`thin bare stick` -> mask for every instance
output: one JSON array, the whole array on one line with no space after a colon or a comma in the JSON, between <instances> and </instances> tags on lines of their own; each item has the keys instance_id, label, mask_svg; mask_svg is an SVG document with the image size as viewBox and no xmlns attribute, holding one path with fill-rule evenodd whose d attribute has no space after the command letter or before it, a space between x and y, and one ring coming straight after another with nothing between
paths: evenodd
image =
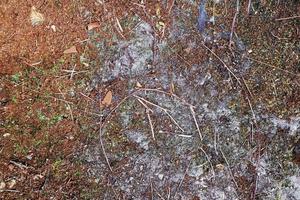
<instances>
[{"instance_id":1,"label":"thin bare stick","mask_svg":"<svg viewBox=\"0 0 300 200\"><path fill-rule=\"evenodd\" d=\"M121 32L123 33L124 31L117 17L115 17L116 22Z\"/></svg>"},{"instance_id":2,"label":"thin bare stick","mask_svg":"<svg viewBox=\"0 0 300 200\"><path fill-rule=\"evenodd\" d=\"M231 48L231 46L233 43L232 39L234 31L236 20L237 17L239 13L239 1L237 0L237 5L236 10L232 23L230 37L229 44L229 48Z\"/></svg>"},{"instance_id":3,"label":"thin bare stick","mask_svg":"<svg viewBox=\"0 0 300 200\"><path fill-rule=\"evenodd\" d=\"M104 144L102 138L102 134L103 136L102 131L101 123L102 121L102 117L100 117L100 124L99 135L99 139L102 151L105 158L107 164L110 171L113 172L113 171L108 158L106 152L105 147L104 149Z\"/></svg>"},{"instance_id":4,"label":"thin bare stick","mask_svg":"<svg viewBox=\"0 0 300 200\"><path fill-rule=\"evenodd\" d=\"M170 15L175 2L175 0L170 0L171 2L169 6L168 4L168 10L167 8L168 12L168 15Z\"/></svg>"},{"instance_id":5,"label":"thin bare stick","mask_svg":"<svg viewBox=\"0 0 300 200\"><path fill-rule=\"evenodd\" d=\"M143 101L138 98L137 99L145 108L145 109L150 111L153 112L153 110L146 105Z\"/></svg>"},{"instance_id":6,"label":"thin bare stick","mask_svg":"<svg viewBox=\"0 0 300 200\"><path fill-rule=\"evenodd\" d=\"M272 32L270 32L272 36L280 40L288 40L290 38L283 38L279 37L276 35L271 31Z\"/></svg>"},{"instance_id":7,"label":"thin bare stick","mask_svg":"<svg viewBox=\"0 0 300 200\"><path fill-rule=\"evenodd\" d=\"M185 132L184 130L171 115L169 112L169 110L160 106L145 99L139 96L135 95L132 95L135 97L145 102L146 103L147 103L153 106L157 107L167 114L169 117L178 128L183 132Z\"/></svg>"},{"instance_id":8,"label":"thin bare stick","mask_svg":"<svg viewBox=\"0 0 300 200\"><path fill-rule=\"evenodd\" d=\"M195 125L196 125L197 131L201 141L203 140L203 138L198 124L195 113L194 108L191 106L189 107L192 114Z\"/></svg>"},{"instance_id":9,"label":"thin bare stick","mask_svg":"<svg viewBox=\"0 0 300 200\"><path fill-rule=\"evenodd\" d=\"M85 93L80 92L79 94L80 94L85 97L94 102L95 104L95 101L91 98L84 94Z\"/></svg>"},{"instance_id":10,"label":"thin bare stick","mask_svg":"<svg viewBox=\"0 0 300 200\"><path fill-rule=\"evenodd\" d=\"M155 187L154 189L155 193L161 198L159 199L165 200L165 198L162 198L164 197L160 194L159 193Z\"/></svg>"},{"instance_id":11,"label":"thin bare stick","mask_svg":"<svg viewBox=\"0 0 300 200\"><path fill-rule=\"evenodd\" d=\"M171 189L169 185L168 190L167 200L169 200L171 196Z\"/></svg>"},{"instance_id":12,"label":"thin bare stick","mask_svg":"<svg viewBox=\"0 0 300 200\"><path fill-rule=\"evenodd\" d=\"M255 113L254 113L250 99L247 97L246 97L250 108L251 110L254 123L257 124Z\"/></svg>"},{"instance_id":13,"label":"thin bare stick","mask_svg":"<svg viewBox=\"0 0 300 200\"><path fill-rule=\"evenodd\" d=\"M49 95L46 96L52 98L55 100L61 101L68 104L74 105L74 103L63 99L57 98L53 96ZM43 93L33 89L31 89L26 86L25 87L27 88L31 91L35 92L39 94L45 94Z\"/></svg>"},{"instance_id":14,"label":"thin bare stick","mask_svg":"<svg viewBox=\"0 0 300 200\"><path fill-rule=\"evenodd\" d=\"M72 71L71 72L70 79L72 80L75 70L76 66L76 63L73 67Z\"/></svg>"},{"instance_id":15,"label":"thin bare stick","mask_svg":"<svg viewBox=\"0 0 300 200\"><path fill-rule=\"evenodd\" d=\"M150 114L150 111L153 112L143 101L137 98L138 101L146 108L146 112L150 127L152 135L153 140L155 140L155 135L153 126Z\"/></svg>"},{"instance_id":16,"label":"thin bare stick","mask_svg":"<svg viewBox=\"0 0 300 200\"><path fill-rule=\"evenodd\" d=\"M257 63L265 65L271 67L275 69L277 69L284 72L295 76L299 76L300 78L300 75L298 74L293 73L289 71L282 69L278 67L262 61L256 59L246 56L244 57L246 58L253 61L257 62Z\"/></svg>"},{"instance_id":17,"label":"thin bare stick","mask_svg":"<svg viewBox=\"0 0 300 200\"><path fill-rule=\"evenodd\" d=\"M29 167L21 163L20 163L10 160L10 163L13 164L21 169L25 169L23 168L28 169L28 168L35 169L33 167Z\"/></svg>"},{"instance_id":18,"label":"thin bare stick","mask_svg":"<svg viewBox=\"0 0 300 200\"><path fill-rule=\"evenodd\" d=\"M1 189L0 190L0 194L2 192L6 192L19 193L21 191L16 190L4 189L5 190Z\"/></svg>"},{"instance_id":19,"label":"thin bare stick","mask_svg":"<svg viewBox=\"0 0 300 200\"><path fill-rule=\"evenodd\" d=\"M224 5L225 9L225 17L227 15L228 11L227 4L227 0L224 0L225 7Z\"/></svg>"},{"instance_id":20,"label":"thin bare stick","mask_svg":"<svg viewBox=\"0 0 300 200\"><path fill-rule=\"evenodd\" d=\"M178 128L183 132L186 132L184 130L177 122L171 115L170 113L165 110L164 111L169 117Z\"/></svg>"},{"instance_id":21,"label":"thin bare stick","mask_svg":"<svg viewBox=\"0 0 300 200\"><path fill-rule=\"evenodd\" d=\"M213 178L215 179L215 173L214 168L209 157L202 147L200 147L200 149L204 154L205 155L207 160L208 160L209 163L213 174Z\"/></svg>"},{"instance_id":22,"label":"thin bare stick","mask_svg":"<svg viewBox=\"0 0 300 200\"><path fill-rule=\"evenodd\" d=\"M105 118L104 123L103 121L102 126L99 127L102 128L110 118L111 116L119 107L121 105L129 98L134 94L131 94L125 97L111 110Z\"/></svg>"},{"instance_id":23,"label":"thin bare stick","mask_svg":"<svg viewBox=\"0 0 300 200\"><path fill-rule=\"evenodd\" d=\"M251 98L253 98L253 95L248 86L244 78L242 77L243 82Z\"/></svg>"},{"instance_id":24,"label":"thin bare stick","mask_svg":"<svg viewBox=\"0 0 300 200\"><path fill-rule=\"evenodd\" d=\"M74 121L73 113L72 110L72 106L71 108L70 104L66 103L67 105L67 109L69 110L72 122L73 121ZM58 89L64 100L65 98L66 100L64 93L62 93L62 92L59 87Z\"/></svg>"},{"instance_id":25,"label":"thin bare stick","mask_svg":"<svg viewBox=\"0 0 300 200\"><path fill-rule=\"evenodd\" d=\"M164 111L168 111L168 109L162 107L156 104L149 101L142 97L136 95L132 95L135 97L145 102L146 103L147 103Z\"/></svg>"},{"instance_id":26,"label":"thin bare stick","mask_svg":"<svg viewBox=\"0 0 300 200\"><path fill-rule=\"evenodd\" d=\"M217 144L217 134L218 134L216 130L214 132L214 148L216 155L218 155Z\"/></svg>"},{"instance_id":27,"label":"thin bare stick","mask_svg":"<svg viewBox=\"0 0 300 200\"><path fill-rule=\"evenodd\" d=\"M241 83L239 79L227 65L220 57L209 48L202 42L201 44L216 57L223 65L228 71L237 81L241 86Z\"/></svg>"},{"instance_id":28,"label":"thin bare stick","mask_svg":"<svg viewBox=\"0 0 300 200\"><path fill-rule=\"evenodd\" d=\"M151 179L150 184L151 196L151 200L153 200L153 184Z\"/></svg>"},{"instance_id":29,"label":"thin bare stick","mask_svg":"<svg viewBox=\"0 0 300 200\"><path fill-rule=\"evenodd\" d=\"M155 141L156 139L155 140L155 135L153 126L151 118L149 111L150 110L146 110L146 112L150 126L151 131L153 140Z\"/></svg>"},{"instance_id":30,"label":"thin bare stick","mask_svg":"<svg viewBox=\"0 0 300 200\"><path fill-rule=\"evenodd\" d=\"M229 172L233 182L234 182L235 185L237 190L239 189L238 185L234 177L230 166L229 163L222 150L221 147L219 149L227 165L228 169ZM239 197L236 191L234 192L237 196L238 197Z\"/></svg>"},{"instance_id":31,"label":"thin bare stick","mask_svg":"<svg viewBox=\"0 0 300 200\"><path fill-rule=\"evenodd\" d=\"M178 134L177 136L188 138L194 137L192 135Z\"/></svg>"},{"instance_id":32,"label":"thin bare stick","mask_svg":"<svg viewBox=\"0 0 300 200\"><path fill-rule=\"evenodd\" d=\"M184 62L190 67L192 68L192 64L185 59L179 54L173 50L175 48L171 48L171 51L175 54ZM176 46L176 45L175 44L175 46Z\"/></svg>"},{"instance_id":33,"label":"thin bare stick","mask_svg":"<svg viewBox=\"0 0 300 200\"><path fill-rule=\"evenodd\" d=\"M176 197L177 193L177 192L180 188L182 185L187 173L191 163L192 159L190 159L185 171L181 180L176 189L174 195L174 199Z\"/></svg>"},{"instance_id":34,"label":"thin bare stick","mask_svg":"<svg viewBox=\"0 0 300 200\"><path fill-rule=\"evenodd\" d=\"M248 16L250 13L251 4L251 0L248 0L247 11Z\"/></svg>"},{"instance_id":35,"label":"thin bare stick","mask_svg":"<svg viewBox=\"0 0 300 200\"><path fill-rule=\"evenodd\" d=\"M173 93L166 92L162 90L158 89L146 88L141 88L138 90L145 91L149 91L156 92L168 95L168 96L172 96L177 99L179 100L184 104L189 106L196 107L194 106L193 105L189 103L185 100Z\"/></svg>"},{"instance_id":36,"label":"thin bare stick","mask_svg":"<svg viewBox=\"0 0 300 200\"><path fill-rule=\"evenodd\" d=\"M300 16L290 16L292 17L279 18L274 20L277 21L288 20L293 19L300 18Z\"/></svg>"}]
</instances>

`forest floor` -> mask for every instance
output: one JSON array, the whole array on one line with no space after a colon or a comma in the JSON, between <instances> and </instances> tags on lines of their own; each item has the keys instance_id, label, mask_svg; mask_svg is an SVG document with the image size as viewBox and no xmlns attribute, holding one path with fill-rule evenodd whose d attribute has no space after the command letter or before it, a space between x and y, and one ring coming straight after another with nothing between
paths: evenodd
<instances>
[{"instance_id":1,"label":"forest floor","mask_svg":"<svg viewBox=\"0 0 300 200\"><path fill-rule=\"evenodd\" d=\"M235 1L207 1L206 8L209 20L203 33L197 31L198 1L188 0L143 1L109 0L51 0L37 1L1 0L0 6L0 199L212 199L300 199L300 58L300 2L295 0L283 1Z\"/></svg>"}]
</instances>

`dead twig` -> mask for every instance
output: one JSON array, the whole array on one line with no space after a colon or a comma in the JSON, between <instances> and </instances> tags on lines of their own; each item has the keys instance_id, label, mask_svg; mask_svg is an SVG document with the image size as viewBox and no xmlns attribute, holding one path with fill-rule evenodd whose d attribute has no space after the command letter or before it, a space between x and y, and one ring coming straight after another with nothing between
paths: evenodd
<instances>
[{"instance_id":1,"label":"dead twig","mask_svg":"<svg viewBox=\"0 0 300 200\"><path fill-rule=\"evenodd\" d=\"M189 107L192 114L195 125L196 125L197 131L201 141L203 140L203 138L198 124L195 112L193 107L191 106Z\"/></svg>"},{"instance_id":2,"label":"dead twig","mask_svg":"<svg viewBox=\"0 0 300 200\"><path fill-rule=\"evenodd\" d=\"M177 136L188 138L194 137L192 135L178 134Z\"/></svg>"},{"instance_id":3,"label":"dead twig","mask_svg":"<svg viewBox=\"0 0 300 200\"><path fill-rule=\"evenodd\" d=\"M167 114L174 124L183 132L185 132L184 130L171 115L169 112L169 110L160 106L145 99L139 96L135 95L132 95L135 97L145 102L146 103L147 103L160 109Z\"/></svg>"},{"instance_id":4,"label":"dead twig","mask_svg":"<svg viewBox=\"0 0 300 200\"><path fill-rule=\"evenodd\" d=\"M217 138L218 135L216 134L218 134L215 130L214 132L214 148L216 155L218 155L217 146L217 142L218 136Z\"/></svg>"},{"instance_id":5,"label":"dead twig","mask_svg":"<svg viewBox=\"0 0 300 200\"><path fill-rule=\"evenodd\" d=\"M90 100L95 103L95 100L94 100L88 96L81 92L78 94L80 94Z\"/></svg>"},{"instance_id":6,"label":"dead twig","mask_svg":"<svg viewBox=\"0 0 300 200\"><path fill-rule=\"evenodd\" d=\"M53 100L61 101L68 104L74 105L74 103L66 100L62 99L49 95L46 96L55 99ZM24 87L26 87L31 91L32 91L39 94L45 94L36 90L31 89L26 86Z\"/></svg>"},{"instance_id":7,"label":"dead twig","mask_svg":"<svg viewBox=\"0 0 300 200\"><path fill-rule=\"evenodd\" d=\"M242 85L239 79L234 73L221 58L209 48L202 42L201 44L210 52L219 60L228 71L237 81L240 85Z\"/></svg>"},{"instance_id":8,"label":"dead twig","mask_svg":"<svg viewBox=\"0 0 300 200\"><path fill-rule=\"evenodd\" d=\"M253 98L253 95L248 86L244 78L242 77L243 82L251 98Z\"/></svg>"},{"instance_id":9,"label":"dead twig","mask_svg":"<svg viewBox=\"0 0 300 200\"><path fill-rule=\"evenodd\" d=\"M253 120L256 125L257 123L255 113L254 113L250 99L247 97L246 98L247 100L251 111Z\"/></svg>"},{"instance_id":10,"label":"dead twig","mask_svg":"<svg viewBox=\"0 0 300 200\"><path fill-rule=\"evenodd\" d=\"M105 158L107 164L110 171L113 172L112 168L109 161L108 157L106 153L106 151L104 147L104 144L102 138L102 127L101 129L102 116L100 119L100 124L99 135L99 139L102 151Z\"/></svg>"},{"instance_id":11,"label":"dead twig","mask_svg":"<svg viewBox=\"0 0 300 200\"><path fill-rule=\"evenodd\" d=\"M138 90L145 91L149 91L156 92L168 95L169 96L171 96L179 100L184 104L188 106L196 107L194 106L193 105L189 103L185 100L173 93L166 92L162 90L158 89L146 88L141 88Z\"/></svg>"},{"instance_id":12,"label":"dead twig","mask_svg":"<svg viewBox=\"0 0 300 200\"><path fill-rule=\"evenodd\" d=\"M150 184L150 188L151 196L151 200L153 200L153 184L151 179Z\"/></svg>"},{"instance_id":13,"label":"dead twig","mask_svg":"<svg viewBox=\"0 0 300 200\"><path fill-rule=\"evenodd\" d=\"M149 112L149 110L146 110L146 112L150 126L151 131L153 140L155 141L155 135L153 126L151 118Z\"/></svg>"},{"instance_id":14,"label":"dead twig","mask_svg":"<svg viewBox=\"0 0 300 200\"><path fill-rule=\"evenodd\" d=\"M138 101L145 107L147 116L149 123L152 135L153 140L155 140L155 135L153 125L150 114L150 112L153 112L143 101L137 98Z\"/></svg>"},{"instance_id":15,"label":"dead twig","mask_svg":"<svg viewBox=\"0 0 300 200\"><path fill-rule=\"evenodd\" d=\"M67 107L68 111L69 110L72 122L73 121L74 121L73 113L72 108L70 105L71 104L66 103ZM64 100L65 98L66 100L65 96L60 89L59 87L58 89Z\"/></svg>"},{"instance_id":16,"label":"dead twig","mask_svg":"<svg viewBox=\"0 0 300 200\"><path fill-rule=\"evenodd\" d=\"M168 9L168 14L170 17L171 12L175 2L175 0L170 0L170 5L168 0L168 8L167 11Z\"/></svg>"},{"instance_id":17,"label":"dead twig","mask_svg":"<svg viewBox=\"0 0 300 200\"><path fill-rule=\"evenodd\" d=\"M102 122L102 126L99 127L102 128L103 128L106 123L110 118L111 116L120 106L121 105L129 98L135 93L133 93L123 98L113 109L109 112L105 118L103 124Z\"/></svg>"},{"instance_id":18,"label":"dead twig","mask_svg":"<svg viewBox=\"0 0 300 200\"><path fill-rule=\"evenodd\" d=\"M271 64L255 59L248 56L243 56L246 58L252 61L256 62L260 64L262 64L266 66L273 67L271 68L277 69L291 75L296 76L300 76L299 74L296 74L286 70L280 68Z\"/></svg>"},{"instance_id":19,"label":"dead twig","mask_svg":"<svg viewBox=\"0 0 300 200\"><path fill-rule=\"evenodd\" d=\"M289 16L291 17L279 18L275 19L275 21L278 21L287 20L300 18L300 16Z\"/></svg>"},{"instance_id":20,"label":"dead twig","mask_svg":"<svg viewBox=\"0 0 300 200\"><path fill-rule=\"evenodd\" d=\"M2 192L6 192L19 193L21 191L17 190L13 190L7 189L2 190L4 189L0 189L0 194Z\"/></svg>"},{"instance_id":21,"label":"dead twig","mask_svg":"<svg viewBox=\"0 0 300 200\"><path fill-rule=\"evenodd\" d=\"M239 0L236 1L237 7L236 5L236 10L232 23L230 36L229 43L229 47L231 50L231 47L233 43L232 39L233 37L234 30L236 22L236 19L239 13Z\"/></svg>"},{"instance_id":22,"label":"dead twig","mask_svg":"<svg viewBox=\"0 0 300 200\"><path fill-rule=\"evenodd\" d=\"M222 156L224 159L227 165L229 173L232 179L232 182L233 180L235 186L237 190L237 192L239 188L237 183L232 172L231 167L229 164L229 163L226 157L221 148L221 146L219 149L222 155ZM238 198L239 196L235 190L234 194L235 193Z\"/></svg>"},{"instance_id":23,"label":"dead twig","mask_svg":"<svg viewBox=\"0 0 300 200\"><path fill-rule=\"evenodd\" d=\"M31 167L25 165L21 163L10 160L9 162L14 165L20 168L21 169L30 169L28 168L33 169L35 168Z\"/></svg>"},{"instance_id":24,"label":"dead twig","mask_svg":"<svg viewBox=\"0 0 300 200\"><path fill-rule=\"evenodd\" d=\"M212 164L210 159L207 154L201 146L200 149L204 154L205 155L207 160L208 160L209 163L213 174L213 178L215 179L215 173L214 168Z\"/></svg>"},{"instance_id":25,"label":"dead twig","mask_svg":"<svg viewBox=\"0 0 300 200\"><path fill-rule=\"evenodd\" d=\"M248 16L250 14L251 2L252 4L251 0L248 0L247 11Z\"/></svg>"},{"instance_id":26,"label":"dead twig","mask_svg":"<svg viewBox=\"0 0 300 200\"><path fill-rule=\"evenodd\" d=\"M182 185L187 173L189 168L191 164L192 159L190 159L185 171L181 180L176 189L174 195L174 199L176 196L178 191Z\"/></svg>"},{"instance_id":27,"label":"dead twig","mask_svg":"<svg viewBox=\"0 0 300 200\"><path fill-rule=\"evenodd\" d=\"M169 185L168 189L168 193L167 200L169 200L171 196L171 189Z\"/></svg>"}]
</instances>

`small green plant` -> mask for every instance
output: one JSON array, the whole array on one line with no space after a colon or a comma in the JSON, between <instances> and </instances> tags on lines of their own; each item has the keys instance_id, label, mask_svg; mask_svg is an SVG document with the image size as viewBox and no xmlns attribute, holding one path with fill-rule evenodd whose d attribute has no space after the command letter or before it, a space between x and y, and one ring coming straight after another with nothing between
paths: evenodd
<instances>
[{"instance_id":1,"label":"small green plant","mask_svg":"<svg viewBox=\"0 0 300 200\"><path fill-rule=\"evenodd\" d=\"M57 172L62 164L63 162L63 160L59 158L58 159L57 158L53 164L52 163L52 168L54 172Z\"/></svg>"},{"instance_id":2,"label":"small green plant","mask_svg":"<svg viewBox=\"0 0 300 200\"><path fill-rule=\"evenodd\" d=\"M63 121L64 116L60 114L53 116L50 121L50 124L54 125L55 124L61 121L62 119Z\"/></svg>"},{"instance_id":3,"label":"small green plant","mask_svg":"<svg viewBox=\"0 0 300 200\"><path fill-rule=\"evenodd\" d=\"M18 83L19 83L21 75L20 73L17 73L11 76L13 82Z\"/></svg>"},{"instance_id":4,"label":"small green plant","mask_svg":"<svg viewBox=\"0 0 300 200\"><path fill-rule=\"evenodd\" d=\"M12 97L12 101L13 103L17 103L17 99L15 95L13 96Z\"/></svg>"},{"instance_id":5,"label":"small green plant","mask_svg":"<svg viewBox=\"0 0 300 200\"><path fill-rule=\"evenodd\" d=\"M44 115L41 111L42 110L38 110L37 113L38 119L42 122L44 122L48 120L47 116Z\"/></svg>"},{"instance_id":6,"label":"small green plant","mask_svg":"<svg viewBox=\"0 0 300 200\"><path fill-rule=\"evenodd\" d=\"M20 145L21 144L16 144L14 145L15 153L27 154L28 152L28 148L25 147Z\"/></svg>"}]
</instances>

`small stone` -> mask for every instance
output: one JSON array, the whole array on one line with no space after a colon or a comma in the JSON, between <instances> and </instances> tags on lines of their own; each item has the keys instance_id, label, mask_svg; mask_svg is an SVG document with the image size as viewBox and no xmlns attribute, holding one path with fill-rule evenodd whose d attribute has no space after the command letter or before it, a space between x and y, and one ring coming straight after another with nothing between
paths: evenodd
<instances>
[{"instance_id":1,"label":"small stone","mask_svg":"<svg viewBox=\"0 0 300 200\"><path fill-rule=\"evenodd\" d=\"M6 134L3 134L4 139L5 138L10 136L12 134L8 133L4 133Z\"/></svg>"},{"instance_id":2,"label":"small stone","mask_svg":"<svg viewBox=\"0 0 300 200\"><path fill-rule=\"evenodd\" d=\"M224 165L220 164L217 164L216 167L218 169L221 171L225 170L224 169Z\"/></svg>"},{"instance_id":3,"label":"small stone","mask_svg":"<svg viewBox=\"0 0 300 200\"><path fill-rule=\"evenodd\" d=\"M158 177L161 181L162 180L164 176L163 174L159 174Z\"/></svg>"},{"instance_id":4,"label":"small stone","mask_svg":"<svg viewBox=\"0 0 300 200\"><path fill-rule=\"evenodd\" d=\"M32 160L33 156L34 155L30 154L25 157L29 160Z\"/></svg>"},{"instance_id":5,"label":"small stone","mask_svg":"<svg viewBox=\"0 0 300 200\"><path fill-rule=\"evenodd\" d=\"M56 26L54 25L52 25L50 26L54 33L55 31L56 33Z\"/></svg>"}]
</instances>

